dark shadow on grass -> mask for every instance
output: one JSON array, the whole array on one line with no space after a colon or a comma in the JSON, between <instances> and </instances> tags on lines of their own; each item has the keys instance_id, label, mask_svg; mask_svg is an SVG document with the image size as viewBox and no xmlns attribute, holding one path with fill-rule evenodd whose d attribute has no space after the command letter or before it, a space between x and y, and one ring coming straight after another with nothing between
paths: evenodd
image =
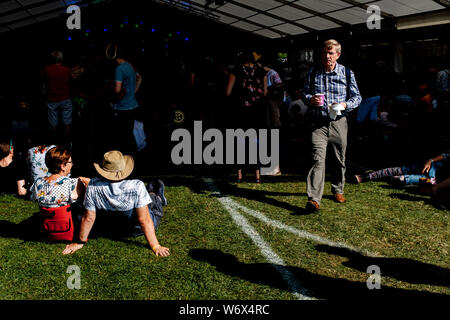
<instances>
[{"instance_id":1,"label":"dark shadow on grass","mask_svg":"<svg viewBox=\"0 0 450 320\"><path fill-rule=\"evenodd\" d=\"M262 184L283 183L295 182L306 181L306 177L303 175L289 175L271 176L263 175L265 176L261 176L261 180ZM254 178L254 174L255 173L251 174L244 175L243 179L243 183L250 183L248 184L254 183L255 177Z\"/></svg>"},{"instance_id":2,"label":"dark shadow on grass","mask_svg":"<svg viewBox=\"0 0 450 320\"><path fill-rule=\"evenodd\" d=\"M334 195L332 195L326 194L328 195L322 195L324 196L321 198L326 199L333 201L337 203L335 200Z\"/></svg>"},{"instance_id":3,"label":"dark shadow on grass","mask_svg":"<svg viewBox=\"0 0 450 320\"><path fill-rule=\"evenodd\" d=\"M421 197L411 195L407 194L397 193L392 193L389 195L391 198L403 200L416 202L419 201L423 201L426 203L431 203L430 199L428 199Z\"/></svg>"},{"instance_id":4,"label":"dark shadow on grass","mask_svg":"<svg viewBox=\"0 0 450 320\"><path fill-rule=\"evenodd\" d=\"M36 213L17 224L6 220L0 220L0 237L5 238L13 238L20 239L26 241L43 241L44 237L40 231L40 221L39 212Z\"/></svg>"},{"instance_id":5,"label":"dark shadow on grass","mask_svg":"<svg viewBox=\"0 0 450 320\"><path fill-rule=\"evenodd\" d=\"M296 216L301 216L313 214L316 214L320 211L313 211L309 209L303 208L297 208L296 211L290 213L291 215Z\"/></svg>"},{"instance_id":6,"label":"dark shadow on grass","mask_svg":"<svg viewBox=\"0 0 450 320\"><path fill-rule=\"evenodd\" d=\"M221 186L220 190L223 194L230 195L251 200L260 202L266 205L270 205L291 211L292 213L297 215L302 214L309 214L304 209L276 199L271 198L268 196L306 196L306 194L304 193L280 192L276 191L256 190L245 188L238 188L228 183L221 181Z\"/></svg>"},{"instance_id":7,"label":"dark shadow on grass","mask_svg":"<svg viewBox=\"0 0 450 320\"><path fill-rule=\"evenodd\" d=\"M381 188L386 189L401 190L406 192L410 194L417 195L425 195L419 190L421 189L417 186L408 186L402 185L389 184L385 185L380 185Z\"/></svg>"},{"instance_id":8,"label":"dark shadow on grass","mask_svg":"<svg viewBox=\"0 0 450 320\"><path fill-rule=\"evenodd\" d=\"M324 245L317 245L316 248L319 251L348 258L349 260L343 263L343 265L361 272L366 272L368 267L372 265L376 265L380 267L381 272L381 276L388 276L404 282L415 284L424 284L448 287L450 286L450 269L448 269L425 263L405 258L368 257L356 252L343 248L337 248Z\"/></svg>"},{"instance_id":9,"label":"dark shadow on grass","mask_svg":"<svg viewBox=\"0 0 450 320\"><path fill-rule=\"evenodd\" d=\"M9 238L20 239L24 241L47 242L44 236L41 232L41 224L40 213L37 212L17 224L6 220L0 220L0 238ZM129 245L138 246L148 248L148 244L145 244L133 239L133 237L116 234L109 232L102 227L98 228L98 224L94 226L89 236L90 239L104 238L125 243ZM70 243L70 241L55 241L54 243ZM77 227L73 235L77 235L79 230Z\"/></svg>"},{"instance_id":10,"label":"dark shadow on grass","mask_svg":"<svg viewBox=\"0 0 450 320\"><path fill-rule=\"evenodd\" d=\"M132 240L127 238L113 237L107 237L107 238L112 240L121 242L131 246L135 246L142 247L148 249L149 249L149 247L148 243L144 243L140 242L137 240Z\"/></svg>"},{"instance_id":11,"label":"dark shadow on grass","mask_svg":"<svg viewBox=\"0 0 450 320\"><path fill-rule=\"evenodd\" d=\"M291 291L276 270L289 270L301 284L305 288L316 298L321 299L336 299L349 301L348 299L396 298L411 297L430 297L428 298L444 297L449 298L446 295L422 291L398 289L382 285L381 290L369 290L365 282L358 282L324 276L312 273L304 269L295 267L285 267L278 265L267 263L246 264L239 262L235 256L224 253L218 250L200 249L193 249L188 253L193 259L210 264L216 267L216 270L232 277L238 277L245 280L283 290Z\"/></svg>"},{"instance_id":12,"label":"dark shadow on grass","mask_svg":"<svg viewBox=\"0 0 450 320\"><path fill-rule=\"evenodd\" d=\"M198 194L204 194L209 191L208 187L201 179L201 177L206 177L213 178L216 183L221 183L219 184L229 186L232 188L236 188L233 184L236 180L234 173L229 167L222 168L218 167L212 169L207 166L192 166L196 168L189 172L185 172L184 175L178 175L176 170L171 173L167 172L168 175L134 176L133 178L139 179L145 182L159 178L161 178L166 186L173 187L181 186L189 188L191 192ZM262 184L270 184L305 181L307 179L302 175L286 175L284 176L262 176ZM254 184L254 175L249 174L248 179L244 179L243 185L250 185ZM292 194L280 192L279 194L275 193L272 195L297 195L297 193L292 193ZM302 195L300 192L298 195Z\"/></svg>"},{"instance_id":13,"label":"dark shadow on grass","mask_svg":"<svg viewBox=\"0 0 450 320\"><path fill-rule=\"evenodd\" d=\"M398 193L393 193L389 195L391 198L408 201L417 202L424 202L424 204L430 205L439 210L448 210L448 208L444 203L434 200L430 198L425 198L406 194Z\"/></svg>"},{"instance_id":14,"label":"dark shadow on grass","mask_svg":"<svg viewBox=\"0 0 450 320\"><path fill-rule=\"evenodd\" d=\"M213 178L215 183L219 187L220 191L224 196L229 195L260 202L264 204L273 206L288 210L291 215L305 215L313 213L302 207L298 207L276 199L271 198L268 196L291 196L306 197L306 193L296 192L283 192L277 191L255 190L247 188L237 187L233 184L229 173L224 174L222 173ZM185 176L178 177L174 176L166 177L162 177L164 184L171 187L182 186L189 188L192 193L201 194L205 194L210 191L208 187L200 178L202 176L208 177L209 176L200 170L198 170L197 175L187 177ZM305 180L304 176L298 175L293 176L272 176L263 178L263 184L266 183L266 178L272 182L270 183L292 182L296 182ZM155 177L146 177L141 179L146 182L150 180L155 180ZM241 186L246 185L244 182Z\"/></svg>"}]
</instances>

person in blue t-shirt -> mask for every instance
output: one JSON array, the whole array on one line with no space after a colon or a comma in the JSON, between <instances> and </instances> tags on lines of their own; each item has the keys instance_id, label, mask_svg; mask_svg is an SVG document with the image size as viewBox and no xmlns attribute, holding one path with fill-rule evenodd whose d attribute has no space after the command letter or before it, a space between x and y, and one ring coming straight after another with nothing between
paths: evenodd
<instances>
[{"instance_id":1,"label":"person in blue t-shirt","mask_svg":"<svg viewBox=\"0 0 450 320\"><path fill-rule=\"evenodd\" d=\"M125 60L125 56L122 50L118 50L115 59L118 64L115 70L114 85L114 89L116 96L116 103L111 104L114 114L116 139L114 139L115 143L119 143L115 147L133 154L136 150L136 143L133 134L134 122L136 115L136 110L138 107L138 103L135 95L139 88L142 82L142 77L136 70L132 64Z\"/></svg>"}]
</instances>

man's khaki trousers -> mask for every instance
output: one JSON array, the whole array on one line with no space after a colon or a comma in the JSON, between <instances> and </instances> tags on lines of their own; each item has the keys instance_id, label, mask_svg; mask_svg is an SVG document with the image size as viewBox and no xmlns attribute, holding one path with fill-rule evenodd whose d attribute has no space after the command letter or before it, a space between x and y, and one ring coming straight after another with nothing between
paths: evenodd
<instances>
[{"instance_id":1,"label":"man's khaki trousers","mask_svg":"<svg viewBox=\"0 0 450 320\"><path fill-rule=\"evenodd\" d=\"M312 141L312 155L313 163L312 167L309 171L307 178L307 192L308 200L313 200L320 204L324 189L325 179L325 167L327 147L329 143L332 145L336 159L333 162L335 166L331 182L331 190L333 194L344 194L345 174L346 167L345 164L345 155L347 143L347 138L348 126L346 117L343 117L334 121L325 120L320 124L313 127L311 139Z\"/></svg>"}]
</instances>

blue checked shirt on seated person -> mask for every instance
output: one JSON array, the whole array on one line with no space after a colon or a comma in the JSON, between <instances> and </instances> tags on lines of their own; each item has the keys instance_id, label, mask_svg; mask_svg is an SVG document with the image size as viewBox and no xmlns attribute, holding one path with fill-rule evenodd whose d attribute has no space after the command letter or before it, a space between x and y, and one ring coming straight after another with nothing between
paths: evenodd
<instances>
[{"instance_id":1,"label":"blue checked shirt on seated person","mask_svg":"<svg viewBox=\"0 0 450 320\"><path fill-rule=\"evenodd\" d=\"M326 72L323 68L324 67L316 69L315 82L315 88L312 88L310 81L313 68L310 69L306 78L303 93L303 100L305 104L309 106L308 113L313 116L319 118L328 118L329 110L328 105L341 102L346 102L347 106L343 112L341 117L346 115L360 105L362 99L358 89L354 73L350 70L350 83L349 98L347 101L347 84L345 67L337 63L334 70L330 72ZM325 94L325 102L323 106L319 107L311 106L310 101L313 96L318 93L322 93Z\"/></svg>"},{"instance_id":2,"label":"blue checked shirt on seated person","mask_svg":"<svg viewBox=\"0 0 450 320\"><path fill-rule=\"evenodd\" d=\"M153 193L148 193L143 182L137 179L131 180L125 180L117 182L111 182L102 178L94 177L90 182L86 190L84 202L84 206L86 210L93 211L102 210L108 212L123 212L131 216L132 210L146 206L148 207L154 223L155 229L157 229L163 214L161 199Z\"/></svg>"}]
</instances>

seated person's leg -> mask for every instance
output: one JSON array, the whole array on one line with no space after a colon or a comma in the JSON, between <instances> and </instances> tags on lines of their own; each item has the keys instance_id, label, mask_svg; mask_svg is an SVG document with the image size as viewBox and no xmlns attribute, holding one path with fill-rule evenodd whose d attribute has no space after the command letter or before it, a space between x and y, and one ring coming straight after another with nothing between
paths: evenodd
<instances>
[{"instance_id":1,"label":"seated person's leg","mask_svg":"<svg viewBox=\"0 0 450 320\"><path fill-rule=\"evenodd\" d=\"M153 198L151 193L150 196L152 199L152 203L148 207L149 211L149 215L153 222L155 230L156 231L160 223L162 216L162 206L157 202L158 200ZM127 235L130 236L135 237L143 235L140 224L137 217L136 210L135 208L132 212L132 216L128 222L129 224L127 229L130 230Z\"/></svg>"},{"instance_id":2,"label":"seated person's leg","mask_svg":"<svg viewBox=\"0 0 450 320\"><path fill-rule=\"evenodd\" d=\"M152 218L155 228L155 230L157 230L161 219L162 219L163 213L163 209L162 207L163 205L160 197L153 193L149 193L150 197L152 201L149 205L149 209L150 217Z\"/></svg>"},{"instance_id":3,"label":"seated person's leg","mask_svg":"<svg viewBox=\"0 0 450 320\"><path fill-rule=\"evenodd\" d=\"M154 194L159 197L159 201L160 201L162 206L166 206L168 203L164 193L164 189L165 187L163 182L159 179L155 182L156 181L150 181L147 186L147 190L150 195L153 193Z\"/></svg>"},{"instance_id":4,"label":"seated person's leg","mask_svg":"<svg viewBox=\"0 0 450 320\"><path fill-rule=\"evenodd\" d=\"M128 211L120 211L112 212L112 218L114 218L109 221L115 225L109 227L114 232L114 236L119 237L135 237L143 235L143 231L142 230L136 214L136 208ZM149 206L149 215L153 222L156 231L159 225L162 215L162 206L160 201L157 196L150 194L152 202Z\"/></svg>"},{"instance_id":5,"label":"seated person's leg","mask_svg":"<svg viewBox=\"0 0 450 320\"><path fill-rule=\"evenodd\" d=\"M372 181L395 176L402 176L406 174L404 171L404 167L392 167L390 168L381 169L379 170L370 172L360 176L361 180L360 182Z\"/></svg>"},{"instance_id":6,"label":"seated person's leg","mask_svg":"<svg viewBox=\"0 0 450 320\"><path fill-rule=\"evenodd\" d=\"M415 174L417 175L405 175L405 184L408 185L419 185L419 182L421 178L427 178L427 176L423 175Z\"/></svg>"}]
</instances>

